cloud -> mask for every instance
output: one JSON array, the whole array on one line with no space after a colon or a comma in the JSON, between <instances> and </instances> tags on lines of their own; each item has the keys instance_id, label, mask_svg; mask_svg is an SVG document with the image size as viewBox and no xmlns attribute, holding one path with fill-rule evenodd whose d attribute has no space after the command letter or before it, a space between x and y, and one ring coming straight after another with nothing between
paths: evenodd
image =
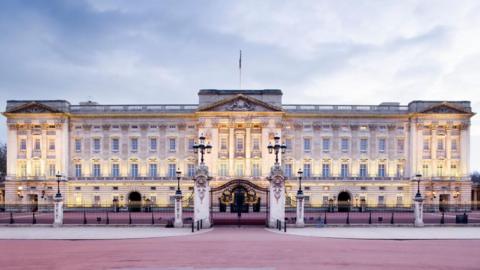
<instances>
[{"instance_id":1,"label":"cloud","mask_svg":"<svg viewBox=\"0 0 480 270\"><path fill-rule=\"evenodd\" d=\"M83 0L20 1L6 0L0 2L0 100L3 105L7 99L34 99L63 98L75 103L90 98L105 103L197 103L196 90L202 88L238 88L238 50L243 49L243 86L251 88L283 88L285 103L334 103L375 104L385 101L398 101L404 104L415 99L471 100L474 110L480 106L478 71L480 67L480 5L477 1L279 1L145 1ZM480 146L480 120L474 116L472 130L472 146ZM480 169L480 155L472 150L472 167ZM0 141L5 139L5 126L0 124Z\"/></svg>"}]
</instances>

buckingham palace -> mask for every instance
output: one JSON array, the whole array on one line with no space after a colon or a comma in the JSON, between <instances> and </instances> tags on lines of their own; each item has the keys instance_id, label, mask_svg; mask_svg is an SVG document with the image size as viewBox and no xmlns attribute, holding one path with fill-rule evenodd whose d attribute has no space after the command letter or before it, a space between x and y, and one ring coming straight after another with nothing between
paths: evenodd
<instances>
[{"instance_id":1,"label":"buckingham palace","mask_svg":"<svg viewBox=\"0 0 480 270\"><path fill-rule=\"evenodd\" d=\"M193 151L200 135L211 147L211 153L205 155L205 163L211 171L212 203L218 201L220 209L224 207L235 188L242 186L245 192L245 200L259 201L261 192L268 186L267 177L275 157L269 154L268 145L277 135L286 148L279 158L286 178L285 193L286 205L293 204L298 187L297 174L299 168L303 173L303 186L306 205L319 207L329 205L410 207L417 188L413 176L422 174L421 189L427 203L443 207L471 203L470 158L470 119L474 114L468 101L413 101L405 105L394 102L385 102L378 105L344 105L290 104L282 102L282 90L226 90L206 89L198 91L198 104L136 104L104 105L90 100L76 105L64 100L9 100L3 115L7 118L8 138L7 174L5 184L5 204L51 205L57 186L57 173L67 180L61 182L60 188L65 197L66 207L111 205L115 202L121 207L132 202L171 206L177 185L177 170L182 172L181 188L186 196L193 191L193 178L200 156Z\"/></svg>"}]
</instances>

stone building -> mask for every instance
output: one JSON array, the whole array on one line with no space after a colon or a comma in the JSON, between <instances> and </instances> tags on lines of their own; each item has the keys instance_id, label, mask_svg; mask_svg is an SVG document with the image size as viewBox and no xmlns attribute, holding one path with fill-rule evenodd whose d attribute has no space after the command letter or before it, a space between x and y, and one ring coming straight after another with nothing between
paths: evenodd
<instances>
[{"instance_id":1,"label":"stone building","mask_svg":"<svg viewBox=\"0 0 480 270\"><path fill-rule=\"evenodd\" d=\"M73 105L64 100L8 100L5 112L8 128L8 165L5 186L5 200L7 204L30 204L34 207L50 204L56 191L56 175L59 171L67 181L61 183L61 190L66 196L67 207L118 205L122 207L132 202L163 206L172 204L176 186L176 170L181 170L183 174L181 185L186 197L191 196L193 184L192 177L199 159L192 148L201 133L214 148L205 158L211 174L212 200L220 210L232 205L234 193L240 189L243 194L242 202L257 209L268 184L266 177L274 161L274 156L268 153L267 146L277 133L288 148L280 161L288 178L286 189L287 205L293 203L298 185L296 175L299 168L303 170L303 183L307 206L381 207L385 206L410 207L416 190L415 174L422 174L421 189L427 204L436 204L436 208L469 203L471 199L471 182L469 177L470 119L473 115L469 101L413 101L406 105L395 103L382 103L378 105L307 105L283 104L281 90L199 90L199 104L105 105L89 102Z\"/></svg>"}]
</instances>

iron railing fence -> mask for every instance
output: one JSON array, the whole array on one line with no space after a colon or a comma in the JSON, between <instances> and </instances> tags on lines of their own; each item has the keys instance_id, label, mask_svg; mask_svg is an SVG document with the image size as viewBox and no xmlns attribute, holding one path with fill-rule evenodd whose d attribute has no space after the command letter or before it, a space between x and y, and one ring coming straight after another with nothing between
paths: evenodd
<instances>
[{"instance_id":1,"label":"iron railing fence","mask_svg":"<svg viewBox=\"0 0 480 270\"><path fill-rule=\"evenodd\" d=\"M104 225L160 225L173 226L174 216L174 207L170 205L164 206L159 206L137 207L133 206L127 207L120 207L111 205L105 206L94 206L64 205L63 219L63 223L67 225L89 225L93 224ZM16 204L12 205L6 205L0 212L0 224L52 224L54 219L53 214L53 204L31 205L33 204ZM193 207L183 207L183 220L185 224L192 223L193 215Z\"/></svg>"},{"instance_id":2,"label":"iron railing fence","mask_svg":"<svg viewBox=\"0 0 480 270\"><path fill-rule=\"evenodd\" d=\"M366 225L370 224L377 225L396 225L394 224L406 225L413 224L415 219L413 207L373 207L357 208L351 207L340 211L327 207L305 207L304 211L304 220L306 224L323 225ZM443 224L480 224L480 211L476 210L472 210L472 206L468 204L457 205L448 207L444 205L434 204L424 205L423 222L428 225ZM296 223L296 207L286 207L285 221L290 224Z\"/></svg>"}]
</instances>

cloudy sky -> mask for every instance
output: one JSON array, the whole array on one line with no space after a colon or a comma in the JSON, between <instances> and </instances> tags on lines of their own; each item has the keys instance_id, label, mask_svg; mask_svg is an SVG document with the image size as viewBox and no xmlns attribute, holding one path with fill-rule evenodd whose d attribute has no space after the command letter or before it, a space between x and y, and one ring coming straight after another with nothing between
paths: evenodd
<instances>
[{"instance_id":1,"label":"cloudy sky","mask_svg":"<svg viewBox=\"0 0 480 270\"><path fill-rule=\"evenodd\" d=\"M284 91L284 103L355 104L377 104L383 101L398 101L404 104L417 99L454 100L471 100L474 111L480 110L480 5L479 1L236 1L106 1L101 0L43 1L1 0L0 6L0 101L3 109L7 99L66 99L73 103L90 99L103 103L195 103L197 90L203 88L238 89L238 50L243 49L243 88L279 88ZM480 170L480 121L477 115L472 122L472 169ZM0 142L6 139L5 120L0 126Z\"/></svg>"}]
</instances>

